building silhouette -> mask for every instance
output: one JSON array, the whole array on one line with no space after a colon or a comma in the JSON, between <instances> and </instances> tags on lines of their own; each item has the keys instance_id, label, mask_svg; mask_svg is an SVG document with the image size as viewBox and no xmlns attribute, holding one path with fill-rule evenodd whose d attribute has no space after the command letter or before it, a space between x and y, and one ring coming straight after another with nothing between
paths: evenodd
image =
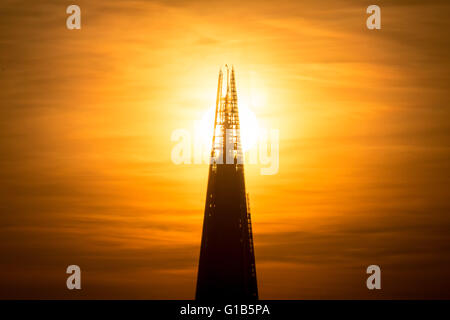
<instances>
[{"instance_id":1,"label":"building silhouette","mask_svg":"<svg viewBox=\"0 0 450 320\"><path fill-rule=\"evenodd\" d=\"M240 136L240 128L234 68L226 67L226 94L223 96L223 73L221 69L219 75L213 137L206 198L199 264L196 291L196 300L258 300L258 295L251 218L248 195L245 186L243 155Z\"/></svg>"}]
</instances>

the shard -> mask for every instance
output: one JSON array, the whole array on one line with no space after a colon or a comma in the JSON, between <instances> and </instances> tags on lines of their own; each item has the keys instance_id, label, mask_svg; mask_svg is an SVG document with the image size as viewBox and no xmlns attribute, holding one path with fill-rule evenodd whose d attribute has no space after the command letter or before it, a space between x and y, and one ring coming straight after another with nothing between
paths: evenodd
<instances>
[{"instance_id":1,"label":"the shard","mask_svg":"<svg viewBox=\"0 0 450 320\"><path fill-rule=\"evenodd\" d=\"M255 261L249 200L245 185L243 158L240 136L240 126L234 68L226 67L226 89L223 95L223 74L222 69L219 73L214 129L210 162L201 245L196 292L196 300L257 300L258 296Z\"/></svg>"}]
</instances>

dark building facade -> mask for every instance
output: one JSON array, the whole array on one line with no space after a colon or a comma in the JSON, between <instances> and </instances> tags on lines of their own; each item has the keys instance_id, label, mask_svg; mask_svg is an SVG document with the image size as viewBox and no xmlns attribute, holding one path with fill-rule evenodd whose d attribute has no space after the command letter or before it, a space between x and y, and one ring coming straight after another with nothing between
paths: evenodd
<instances>
[{"instance_id":1,"label":"dark building facade","mask_svg":"<svg viewBox=\"0 0 450 320\"><path fill-rule=\"evenodd\" d=\"M223 77L222 69L219 74L213 139L207 189L201 245L196 292L196 300L258 300L255 260L249 202L245 186L243 155L240 137L240 128L234 68L226 67L226 94L222 95Z\"/></svg>"}]
</instances>

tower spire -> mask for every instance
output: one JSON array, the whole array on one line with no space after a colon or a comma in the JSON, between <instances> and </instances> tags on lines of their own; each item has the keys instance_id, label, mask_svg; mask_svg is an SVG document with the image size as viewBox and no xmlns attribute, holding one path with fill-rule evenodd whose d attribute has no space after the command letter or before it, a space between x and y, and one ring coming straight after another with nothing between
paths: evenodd
<instances>
[{"instance_id":1,"label":"tower spire","mask_svg":"<svg viewBox=\"0 0 450 320\"><path fill-rule=\"evenodd\" d=\"M251 300L258 299L258 295L250 211L248 197L245 187L244 167L240 142L240 128L235 75L233 66L230 70L227 64L227 84L226 95L222 97L222 88L223 76L222 69L219 73L213 140L206 198L196 292L196 299L205 300L241 299Z\"/></svg>"}]
</instances>

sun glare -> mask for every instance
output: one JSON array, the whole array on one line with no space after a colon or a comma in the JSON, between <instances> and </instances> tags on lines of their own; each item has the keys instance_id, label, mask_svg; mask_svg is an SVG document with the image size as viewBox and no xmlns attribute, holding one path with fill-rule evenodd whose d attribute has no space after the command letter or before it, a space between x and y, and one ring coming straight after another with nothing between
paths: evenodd
<instances>
[{"instance_id":1,"label":"sun glare","mask_svg":"<svg viewBox=\"0 0 450 320\"><path fill-rule=\"evenodd\" d=\"M245 105L241 104L238 108L239 108L239 116L241 129L240 131L241 135L242 147L244 152L249 150L256 146L258 138L258 134L259 128L257 119L255 115L252 110ZM212 142L214 122L215 109L214 107L207 110L202 117L197 127L198 133L201 138L203 145L207 148L211 149Z\"/></svg>"}]
</instances>

